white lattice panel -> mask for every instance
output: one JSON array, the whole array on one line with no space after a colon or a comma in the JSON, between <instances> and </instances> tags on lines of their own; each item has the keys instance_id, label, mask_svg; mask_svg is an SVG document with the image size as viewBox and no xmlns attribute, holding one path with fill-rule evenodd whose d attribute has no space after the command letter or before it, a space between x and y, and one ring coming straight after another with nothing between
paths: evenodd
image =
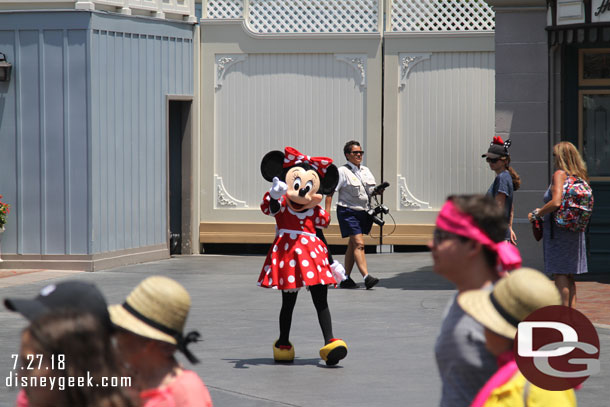
<instances>
[{"instance_id":1,"label":"white lattice panel","mask_svg":"<svg viewBox=\"0 0 610 407\"><path fill-rule=\"evenodd\" d=\"M378 32L378 0L251 0L249 8L249 24L254 31L262 33L327 33Z\"/></svg>"},{"instance_id":2,"label":"white lattice panel","mask_svg":"<svg viewBox=\"0 0 610 407\"><path fill-rule=\"evenodd\" d=\"M491 31L495 28L494 13L490 6L484 0L392 0L391 28L392 32L419 32L442 31Z\"/></svg>"},{"instance_id":3,"label":"white lattice panel","mask_svg":"<svg viewBox=\"0 0 610 407\"><path fill-rule=\"evenodd\" d=\"M207 14L208 18L223 19L238 19L243 18L243 0L209 0L206 2L207 6Z\"/></svg>"}]
</instances>

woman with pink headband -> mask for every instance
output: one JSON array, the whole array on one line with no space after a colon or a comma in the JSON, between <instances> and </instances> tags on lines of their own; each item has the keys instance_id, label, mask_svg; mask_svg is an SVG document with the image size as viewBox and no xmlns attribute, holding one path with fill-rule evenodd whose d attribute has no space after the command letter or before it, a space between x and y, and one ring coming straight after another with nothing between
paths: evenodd
<instances>
[{"instance_id":1,"label":"woman with pink headband","mask_svg":"<svg viewBox=\"0 0 610 407\"><path fill-rule=\"evenodd\" d=\"M485 349L484 328L464 312L456 302L457 294L473 289L491 289L494 283L506 272L520 266L521 259L517 248L505 240L506 232L508 227L504 211L496 204L492 198L481 195L450 196L438 215L433 240L428 243L434 262L434 271L456 285L457 293L451 299L445 311L441 328L435 347L436 360L443 385L440 407L468 407L480 389L497 369L496 358Z\"/></svg>"}]
</instances>

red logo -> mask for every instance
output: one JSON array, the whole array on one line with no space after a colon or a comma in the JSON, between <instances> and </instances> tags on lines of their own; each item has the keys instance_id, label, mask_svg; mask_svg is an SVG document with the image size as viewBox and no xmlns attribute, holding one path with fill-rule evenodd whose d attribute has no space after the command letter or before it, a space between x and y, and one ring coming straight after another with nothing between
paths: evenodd
<instances>
[{"instance_id":1,"label":"red logo","mask_svg":"<svg viewBox=\"0 0 610 407\"><path fill-rule=\"evenodd\" d=\"M535 311L519 323L514 343L514 350L517 364L522 374L533 384L543 389L557 391L572 389L582 383L590 376L600 371L599 352L600 347L598 334L593 325L585 315L578 311L564 306L548 306Z\"/></svg>"}]
</instances>

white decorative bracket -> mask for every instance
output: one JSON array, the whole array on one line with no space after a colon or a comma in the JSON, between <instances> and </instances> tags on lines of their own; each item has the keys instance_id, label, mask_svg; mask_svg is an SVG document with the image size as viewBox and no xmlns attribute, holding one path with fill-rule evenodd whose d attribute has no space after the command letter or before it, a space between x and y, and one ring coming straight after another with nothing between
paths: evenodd
<instances>
[{"instance_id":1,"label":"white decorative bracket","mask_svg":"<svg viewBox=\"0 0 610 407\"><path fill-rule=\"evenodd\" d=\"M366 88L366 69L367 59L365 54L335 54L335 58L339 61L345 62L353 68L360 77L360 84L359 84L362 88Z\"/></svg>"},{"instance_id":2,"label":"white decorative bracket","mask_svg":"<svg viewBox=\"0 0 610 407\"><path fill-rule=\"evenodd\" d=\"M399 72L399 89L403 89L406 84L410 73L416 64L425 60L430 59L432 53L400 53L399 56L400 69Z\"/></svg>"},{"instance_id":3,"label":"white decorative bracket","mask_svg":"<svg viewBox=\"0 0 610 407\"><path fill-rule=\"evenodd\" d=\"M413 196L409 189L405 178L398 174L397 176L400 194L399 208L404 209L431 209L430 203L419 200Z\"/></svg>"},{"instance_id":4,"label":"white decorative bracket","mask_svg":"<svg viewBox=\"0 0 610 407\"><path fill-rule=\"evenodd\" d=\"M215 175L216 206L216 207L227 208L248 208L246 201L241 201L231 196L227 191L224 186L223 181L221 176Z\"/></svg>"},{"instance_id":5,"label":"white decorative bracket","mask_svg":"<svg viewBox=\"0 0 610 407\"><path fill-rule=\"evenodd\" d=\"M225 75L229 67L239 62L242 62L246 60L248 56L247 54L217 54L215 58L216 71L215 82L215 89L220 89L223 83Z\"/></svg>"}]
</instances>

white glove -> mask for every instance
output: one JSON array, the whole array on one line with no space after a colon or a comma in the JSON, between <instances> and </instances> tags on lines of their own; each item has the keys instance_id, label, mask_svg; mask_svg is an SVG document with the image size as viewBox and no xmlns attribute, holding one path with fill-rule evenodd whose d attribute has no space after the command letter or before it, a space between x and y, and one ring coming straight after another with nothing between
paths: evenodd
<instances>
[{"instance_id":1,"label":"white glove","mask_svg":"<svg viewBox=\"0 0 610 407\"><path fill-rule=\"evenodd\" d=\"M342 264L335 260L330 266L335 280L338 283L347 279L347 277L345 273L345 270Z\"/></svg>"},{"instance_id":2,"label":"white glove","mask_svg":"<svg viewBox=\"0 0 610 407\"><path fill-rule=\"evenodd\" d=\"M288 189L288 188L287 184L281 181L280 181L278 177L274 177L273 180L273 184L269 192L272 199L278 200L285 194Z\"/></svg>"}]
</instances>

